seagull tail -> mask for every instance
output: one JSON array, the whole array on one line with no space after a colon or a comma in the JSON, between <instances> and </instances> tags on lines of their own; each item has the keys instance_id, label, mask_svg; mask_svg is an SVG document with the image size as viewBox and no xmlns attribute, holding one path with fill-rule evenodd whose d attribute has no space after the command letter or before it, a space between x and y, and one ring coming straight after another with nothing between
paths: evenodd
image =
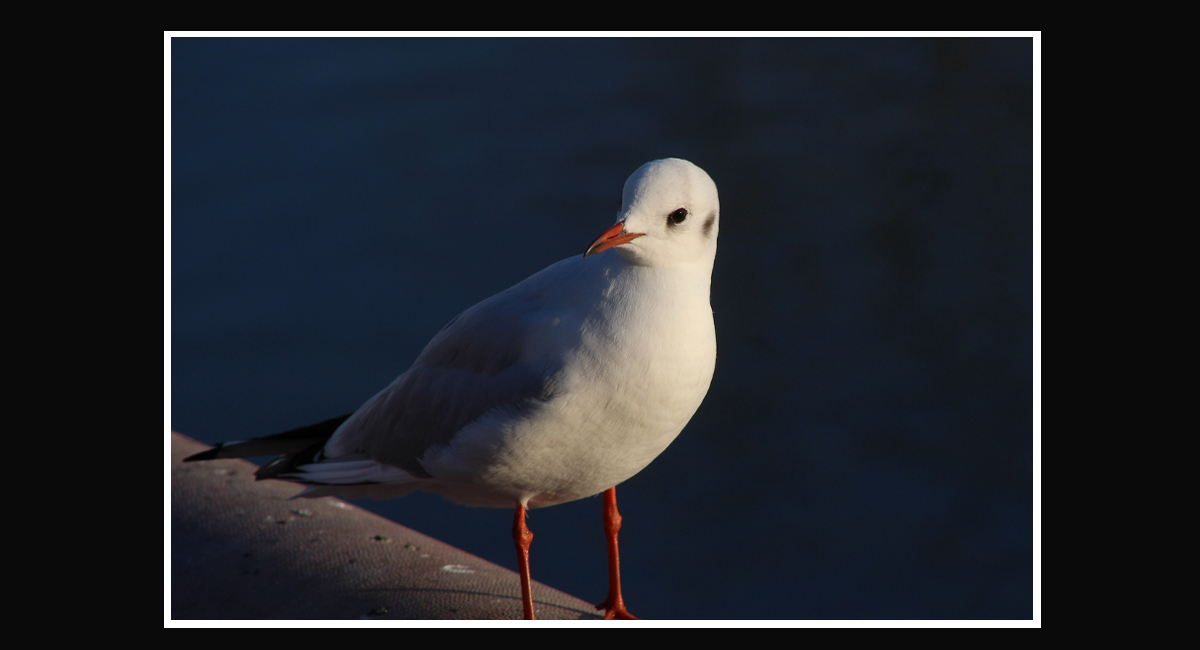
<instances>
[{"instance_id":1,"label":"seagull tail","mask_svg":"<svg viewBox=\"0 0 1200 650\"><path fill-rule=\"evenodd\" d=\"M306 484L308 489L292 498L310 498L324 496L338 496L351 499L365 497L380 499L402 496L416 489L419 478L407 471L356 455L336 458L325 458L324 447L336 431L352 414L346 414L326 421L261 438L220 443L213 448L185 458L184 462L265 455L279 455L276 459L259 468L255 473L256 481L272 478Z\"/></svg>"},{"instance_id":2,"label":"seagull tail","mask_svg":"<svg viewBox=\"0 0 1200 650\"><path fill-rule=\"evenodd\" d=\"M185 458L183 462L265 455L292 454L304 451L317 444L323 446L343 422L349 418L351 414L345 414L319 423L260 438L219 443L213 448Z\"/></svg>"}]
</instances>

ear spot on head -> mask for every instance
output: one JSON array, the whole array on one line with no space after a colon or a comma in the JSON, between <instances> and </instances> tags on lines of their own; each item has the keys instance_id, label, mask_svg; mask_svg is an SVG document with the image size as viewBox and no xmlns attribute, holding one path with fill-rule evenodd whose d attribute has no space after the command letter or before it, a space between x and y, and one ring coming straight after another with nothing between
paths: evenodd
<instances>
[{"instance_id":1,"label":"ear spot on head","mask_svg":"<svg viewBox=\"0 0 1200 650\"><path fill-rule=\"evenodd\" d=\"M703 225L703 232L706 237L711 237L711 230L715 222L716 215L716 211L715 211L709 215Z\"/></svg>"}]
</instances>

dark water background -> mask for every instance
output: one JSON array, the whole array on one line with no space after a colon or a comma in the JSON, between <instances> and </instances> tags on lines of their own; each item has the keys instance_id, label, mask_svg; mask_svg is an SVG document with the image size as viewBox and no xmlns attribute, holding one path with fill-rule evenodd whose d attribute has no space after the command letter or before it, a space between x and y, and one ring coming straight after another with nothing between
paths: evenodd
<instances>
[{"instance_id":1,"label":"dark water background","mask_svg":"<svg viewBox=\"0 0 1200 650\"><path fill-rule=\"evenodd\" d=\"M646 618L1029 619L1033 613L1032 39L304 39L174 38L171 44L171 426L207 443L268 434L351 411L402 372L434 333L458 312L564 257L578 254L613 221L625 177L647 160L670 156L688 158L709 172L720 190L723 219L711 294L718 334L718 364L710 392L692 422L658 460L619 488L625 594L632 612ZM531 513L533 577L595 603L606 595L605 555L598 497ZM510 511L466 508L420 492L405 499L358 504L514 570Z\"/></svg>"}]
</instances>

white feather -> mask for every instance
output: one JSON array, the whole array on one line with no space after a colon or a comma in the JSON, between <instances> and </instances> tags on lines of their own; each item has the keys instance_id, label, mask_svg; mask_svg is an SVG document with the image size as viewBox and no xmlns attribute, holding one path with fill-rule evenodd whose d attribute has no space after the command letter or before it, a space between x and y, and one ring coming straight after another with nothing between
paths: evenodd
<instances>
[{"instance_id":1,"label":"white feather","mask_svg":"<svg viewBox=\"0 0 1200 650\"><path fill-rule=\"evenodd\" d=\"M326 460L301 467L287 478L328 484L382 483L397 491L423 489L469 505L510 507L517 503L536 507L588 497L624 481L650 463L681 432L705 396L715 367L716 343L709 291L720 219L716 186L704 171L687 161L668 159L647 163L626 181L619 220L625 231L642 235L598 254L568 258L465 311L436 335L409 369L342 424L324 448ZM350 494L321 488L304 494ZM683 207L687 219L669 219Z\"/></svg>"}]
</instances>

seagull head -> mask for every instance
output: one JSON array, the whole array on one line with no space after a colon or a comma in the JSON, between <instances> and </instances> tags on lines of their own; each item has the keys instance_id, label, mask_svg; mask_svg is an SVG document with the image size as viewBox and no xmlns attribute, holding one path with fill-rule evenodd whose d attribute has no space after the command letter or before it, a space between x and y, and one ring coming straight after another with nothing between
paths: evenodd
<instances>
[{"instance_id":1,"label":"seagull head","mask_svg":"<svg viewBox=\"0 0 1200 650\"><path fill-rule=\"evenodd\" d=\"M624 182L622 205L616 224L607 230L591 244L584 256L594 255L612 248L628 262L645 266L671 266L706 262L711 265L715 257L717 235L719 228L719 201L715 184L705 171L685 159L669 158L645 163Z\"/></svg>"}]
</instances>

